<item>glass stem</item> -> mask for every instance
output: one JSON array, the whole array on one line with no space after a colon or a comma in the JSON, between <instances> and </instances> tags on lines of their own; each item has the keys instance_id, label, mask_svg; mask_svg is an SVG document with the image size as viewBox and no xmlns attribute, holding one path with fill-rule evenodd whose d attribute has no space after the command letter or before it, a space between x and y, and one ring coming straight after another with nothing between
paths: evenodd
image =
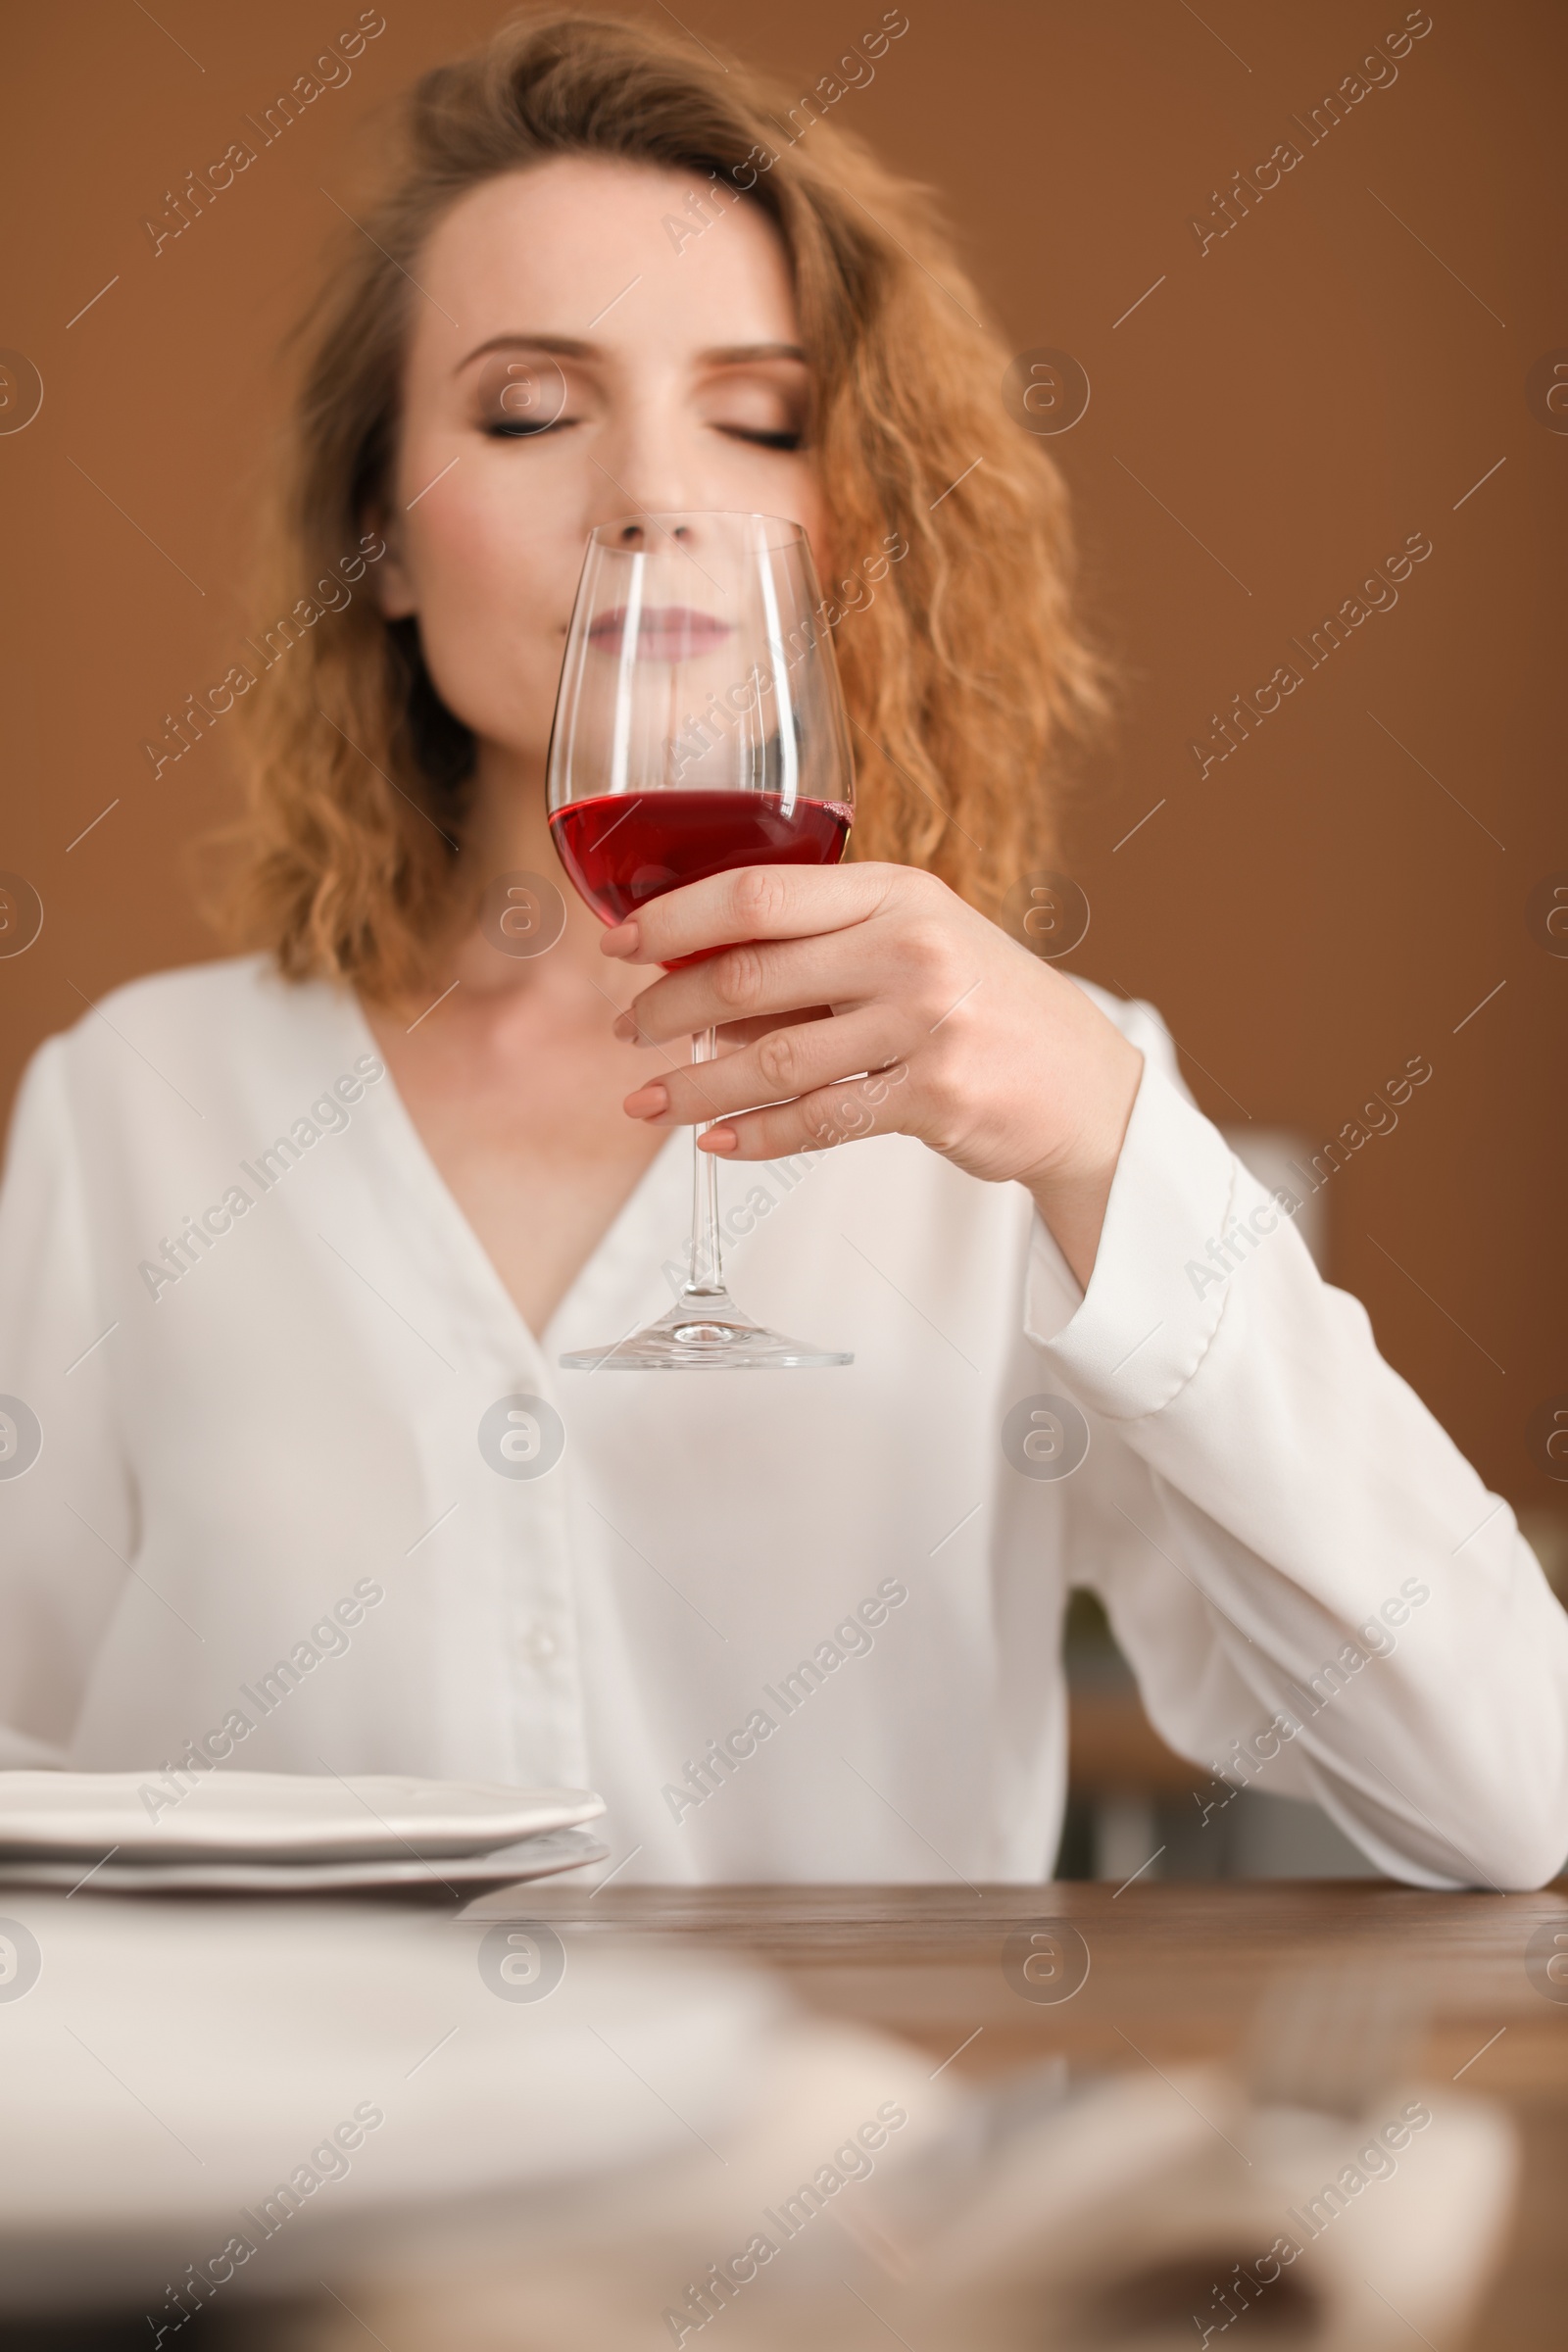
<instances>
[{"instance_id":1,"label":"glass stem","mask_svg":"<svg viewBox=\"0 0 1568 2352\"><path fill-rule=\"evenodd\" d=\"M714 1155L701 1152L697 1141L714 1121L706 1121L694 1128L693 1205L689 1278L685 1289L688 1297L710 1298L724 1295L717 1205L717 1162ZM692 1037L692 1065L716 1059L716 1031L710 1028Z\"/></svg>"}]
</instances>

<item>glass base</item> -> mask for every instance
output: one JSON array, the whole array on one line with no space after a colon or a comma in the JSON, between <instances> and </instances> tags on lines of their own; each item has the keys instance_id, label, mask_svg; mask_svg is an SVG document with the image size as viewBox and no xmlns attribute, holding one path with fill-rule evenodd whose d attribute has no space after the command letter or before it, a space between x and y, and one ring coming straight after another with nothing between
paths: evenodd
<instances>
[{"instance_id":1,"label":"glass base","mask_svg":"<svg viewBox=\"0 0 1568 2352\"><path fill-rule=\"evenodd\" d=\"M588 1371L607 1369L651 1370L831 1368L850 1365L852 1353L821 1348L785 1337L756 1323L738 1308L725 1288L682 1296L662 1317L622 1341L605 1348L574 1350L559 1357L562 1368Z\"/></svg>"}]
</instances>

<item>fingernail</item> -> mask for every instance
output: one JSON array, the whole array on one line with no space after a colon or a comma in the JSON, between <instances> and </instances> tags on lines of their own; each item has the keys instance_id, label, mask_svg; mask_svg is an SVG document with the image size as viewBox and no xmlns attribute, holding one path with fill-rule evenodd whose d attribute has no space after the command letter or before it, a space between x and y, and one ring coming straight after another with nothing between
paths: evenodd
<instances>
[{"instance_id":1,"label":"fingernail","mask_svg":"<svg viewBox=\"0 0 1568 2352\"><path fill-rule=\"evenodd\" d=\"M615 956L624 957L634 956L640 944L639 924L632 918L607 932L601 942L602 952Z\"/></svg>"},{"instance_id":2,"label":"fingernail","mask_svg":"<svg viewBox=\"0 0 1568 2352\"><path fill-rule=\"evenodd\" d=\"M630 1116L646 1119L661 1115L668 1106L668 1090L662 1082L652 1082L636 1090L624 1100L623 1108Z\"/></svg>"},{"instance_id":3,"label":"fingernail","mask_svg":"<svg viewBox=\"0 0 1568 2352\"><path fill-rule=\"evenodd\" d=\"M632 1042L637 1039L638 1034L636 1022L630 1013L621 1013L612 1024L612 1036L622 1042Z\"/></svg>"},{"instance_id":4,"label":"fingernail","mask_svg":"<svg viewBox=\"0 0 1568 2352\"><path fill-rule=\"evenodd\" d=\"M738 1146L738 1135L732 1127L715 1127L710 1129L699 1139L699 1143L713 1152L723 1153L734 1152Z\"/></svg>"}]
</instances>

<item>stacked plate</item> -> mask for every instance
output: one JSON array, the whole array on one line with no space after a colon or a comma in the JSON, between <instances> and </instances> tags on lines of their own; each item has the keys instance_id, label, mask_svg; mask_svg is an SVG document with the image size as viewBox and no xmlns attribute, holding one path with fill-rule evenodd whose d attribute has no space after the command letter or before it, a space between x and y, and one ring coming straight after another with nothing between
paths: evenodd
<instances>
[{"instance_id":1,"label":"stacked plate","mask_svg":"<svg viewBox=\"0 0 1568 2352\"><path fill-rule=\"evenodd\" d=\"M0 1771L0 1885L137 1892L300 1892L361 1888L406 1888L469 1897L485 1889L540 1878L607 1858L606 1845L580 1826L604 1813L603 1800L591 1791L394 1776L319 1777L222 1771L181 1783L161 1775Z\"/></svg>"}]
</instances>

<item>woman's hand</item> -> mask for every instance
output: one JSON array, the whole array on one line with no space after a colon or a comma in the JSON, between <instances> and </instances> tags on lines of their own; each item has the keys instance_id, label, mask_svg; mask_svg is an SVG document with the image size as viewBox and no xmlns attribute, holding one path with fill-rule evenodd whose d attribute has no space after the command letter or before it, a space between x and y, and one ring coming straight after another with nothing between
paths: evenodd
<instances>
[{"instance_id":1,"label":"woman's hand","mask_svg":"<svg viewBox=\"0 0 1568 2352\"><path fill-rule=\"evenodd\" d=\"M604 954L633 962L670 963L703 951L720 950L653 982L614 1024L616 1035L656 1047L714 1025L733 1049L715 1061L667 1069L624 1099L625 1111L659 1128L716 1119L701 1146L742 1160L765 1160L883 1131L910 1133L977 1178L1025 1184L1083 1288L1093 1267L1107 1197L1140 1079L1143 1057L1080 990L918 868L867 862L832 868L755 866L698 881L652 901L600 942Z\"/></svg>"}]
</instances>

